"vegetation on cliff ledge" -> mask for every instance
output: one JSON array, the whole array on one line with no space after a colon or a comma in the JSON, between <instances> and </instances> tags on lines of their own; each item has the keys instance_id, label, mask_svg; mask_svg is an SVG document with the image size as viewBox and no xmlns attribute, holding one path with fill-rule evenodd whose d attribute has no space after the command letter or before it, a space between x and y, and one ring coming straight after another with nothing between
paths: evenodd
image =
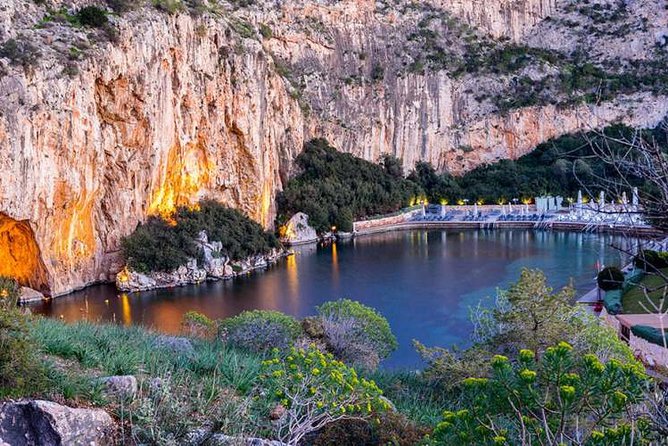
<instances>
[{"instance_id":1,"label":"vegetation on cliff ledge","mask_svg":"<svg viewBox=\"0 0 668 446\"><path fill-rule=\"evenodd\" d=\"M236 209L228 208L217 202L210 200L203 200L193 207L180 207L168 218L160 216L150 216L145 223L139 225L134 232L122 240L122 253L129 267L141 272L160 271L171 271L187 263L188 258L200 259L203 253L196 241L201 231L205 231L209 240L223 243L221 253L233 260L241 260L254 255L263 254L280 245L273 233L267 232L261 226Z\"/></svg>"},{"instance_id":2,"label":"vegetation on cliff ledge","mask_svg":"<svg viewBox=\"0 0 668 446\"><path fill-rule=\"evenodd\" d=\"M324 139L315 139L306 144L302 153L295 159L299 172L287 185L278 198L279 215L277 219L280 226L296 212L303 212L309 215L309 224L319 232L328 232L333 225L341 231L348 232L352 230L352 224L354 220L375 215L391 213L404 207L421 191L416 185L404 178L401 164L396 158L388 156L382 159L380 164L375 164L349 154L339 152Z\"/></svg>"},{"instance_id":3,"label":"vegetation on cliff ledge","mask_svg":"<svg viewBox=\"0 0 668 446\"><path fill-rule=\"evenodd\" d=\"M663 125L651 130L638 131L622 125L614 125L601 131L566 135L538 145L532 152L515 160L504 160L479 167L458 177L446 172L439 172L428 162L418 161L408 176L404 179L401 160L387 155L375 164L345 153L338 152L323 139L313 140L306 145L304 151L296 160L299 171L278 197L279 225L296 212L305 212L310 218L311 225L319 232L327 232L332 225L343 231L351 231L352 221L375 215L391 213L417 201L425 200L430 203L462 204L464 200L481 204L507 203L515 199L531 202L536 196L549 194L575 200L579 189L591 198L602 189L617 193L622 191L611 191L611 184L623 176L625 181L640 188L641 196L653 193L649 182L633 175L633 172L621 172L618 166L605 161L599 153L625 153L629 148L623 141L640 138L657 143L664 151L668 149L668 135Z\"/></svg>"}]
</instances>

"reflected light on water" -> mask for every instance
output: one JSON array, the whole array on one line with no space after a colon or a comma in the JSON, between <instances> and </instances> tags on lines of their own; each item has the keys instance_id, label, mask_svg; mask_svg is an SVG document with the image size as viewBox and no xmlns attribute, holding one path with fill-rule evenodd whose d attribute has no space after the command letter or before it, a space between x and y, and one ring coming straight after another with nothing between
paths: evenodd
<instances>
[{"instance_id":1,"label":"reflected light on water","mask_svg":"<svg viewBox=\"0 0 668 446\"><path fill-rule=\"evenodd\" d=\"M604 259L607 265L623 264L620 253L610 247L611 242L625 247L630 241L607 235L561 233L517 230L445 231L435 230L384 233L318 248L314 245L294 247L295 254L264 271L227 281L207 282L200 285L120 295L113 285L92 286L68 296L30 305L33 312L58 317L62 315L67 322L82 320L115 322L124 325L141 324L163 332L179 333L183 313L197 311L213 319L229 318L249 309L278 310L297 317L313 315L317 306L327 301L348 297L375 308L387 318L400 344L399 349L384 363L389 367L414 367L419 360L411 342L414 338L428 345L465 347L470 341L472 327L469 318L469 308L493 300L498 287L504 287L516 280L523 267L544 269L552 287L558 288L567 284L572 276L579 291L585 291L594 286L594 266L597 260Z\"/></svg>"},{"instance_id":2,"label":"reflected light on water","mask_svg":"<svg viewBox=\"0 0 668 446\"><path fill-rule=\"evenodd\" d=\"M286 262L286 271L289 299L293 305L297 304L299 300L299 281L296 254L293 253L287 257Z\"/></svg>"},{"instance_id":3,"label":"reflected light on water","mask_svg":"<svg viewBox=\"0 0 668 446\"><path fill-rule=\"evenodd\" d=\"M337 287L339 284L339 267L338 252L337 243L331 243L332 269L332 280Z\"/></svg>"},{"instance_id":4,"label":"reflected light on water","mask_svg":"<svg viewBox=\"0 0 668 446\"><path fill-rule=\"evenodd\" d=\"M131 325L132 321L131 308L128 294L123 292L120 296L121 308L122 320L123 324L127 326Z\"/></svg>"}]
</instances>

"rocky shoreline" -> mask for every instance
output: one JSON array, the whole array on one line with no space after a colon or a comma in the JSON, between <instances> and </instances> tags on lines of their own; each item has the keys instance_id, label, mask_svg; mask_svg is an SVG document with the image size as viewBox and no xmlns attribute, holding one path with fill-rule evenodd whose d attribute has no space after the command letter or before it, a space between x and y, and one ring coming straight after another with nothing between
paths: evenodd
<instances>
[{"instance_id":1,"label":"rocky shoreline","mask_svg":"<svg viewBox=\"0 0 668 446\"><path fill-rule=\"evenodd\" d=\"M117 290L124 292L134 292L147 291L156 289L169 288L202 283L206 281L227 280L267 267L292 254L290 250L283 248L276 248L265 254L255 255L243 260L235 261L223 254L222 243L215 241L209 241L206 233L202 231L196 241L202 252L201 266L197 259L191 258L186 264L170 272L163 272L157 271L145 273L134 270L126 265L116 276L115 283Z\"/></svg>"}]
</instances>

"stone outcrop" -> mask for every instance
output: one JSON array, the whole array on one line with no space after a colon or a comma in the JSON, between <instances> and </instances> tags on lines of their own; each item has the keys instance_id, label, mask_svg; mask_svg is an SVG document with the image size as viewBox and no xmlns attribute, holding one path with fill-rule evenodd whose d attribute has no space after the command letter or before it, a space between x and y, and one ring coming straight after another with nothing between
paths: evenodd
<instances>
[{"instance_id":1,"label":"stone outcrop","mask_svg":"<svg viewBox=\"0 0 668 446\"><path fill-rule=\"evenodd\" d=\"M426 2L359 0L294 0L257 2L245 7L223 2L195 11L168 14L149 6L110 17L112 31L73 27L57 12L63 7L71 12L91 2L83 0L47 0L43 2L8 0L0 4L0 44L6 57L0 57L0 250L0 259L9 261L21 284L54 296L100 281L112 280L123 265L119 258L119 241L148 216L207 197L238 208L269 228L275 217L275 197L292 171L292 162L307 138L326 137L338 148L373 161L386 152L401 157L407 169L420 159L456 173L499 159L519 157L550 137L618 122L642 127L655 125L668 111L668 99L644 91L616 97L594 105L538 105L502 112L487 98L507 94L517 75L469 74L456 77L447 68L415 69L422 59L446 61L462 56L477 39L497 46L499 37L540 47L557 45L558 38L542 39L531 31L540 28L545 36L568 35L567 51L583 46L600 57L597 47L621 56L639 53L650 59L666 22L666 10L657 7L647 31L634 31L633 38L607 45L605 39L565 31L567 0L430 0ZM187 268L175 278L150 278L165 284L198 281L202 274ZM448 53L425 54L431 50L414 39L436 31L441 35L431 47ZM210 276L229 276L219 260L212 260ZM555 67L542 66L519 74L538 78ZM3 47L13 38L15 52Z\"/></svg>"},{"instance_id":2,"label":"stone outcrop","mask_svg":"<svg viewBox=\"0 0 668 446\"><path fill-rule=\"evenodd\" d=\"M205 233L201 233L196 243L200 246L204 254L201 267L196 259L189 259L188 263L170 272L157 272L142 273L131 269L126 266L116 275L115 282L118 290L126 292L134 292L165 288L169 288L193 284L199 284L207 280L231 279L237 276L247 274L252 271L268 267L287 255L287 251L283 249L273 249L265 255L257 255L241 261L232 261L227 257L220 254L222 246L218 241L209 243Z\"/></svg>"},{"instance_id":3,"label":"stone outcrop","mask_svg":"<svg viewBox=\"0 0 668 446\"><path fill-rule=\"evenodd\" d=\"M309 217L305 213L299 212L292 216L282 229L281 240L284 243L290 245L297 245L318 242L318 236L315 229L309 225Z\"/></svg>"},{"instance_id":4,"label":"stone outcrop","mask_svg":"<svg viewBox=\"0 0 668 446\"><path fill-rule=\"evenodd\" d=\"M66 407L50 401L35 400L31 401L7 402L0 404L0 446L91 446L113 444L114 423L109 414L100 409L77 409Z\"/></svg>"},{"instance_id":5,"label":"stone outcrop","mask_svg":"<svg viewBox=\"0 0 668 446\"><path fill-rule=\"evenodd\" d=\"M100 381L103 385L107 394L121 399L130 399L134 397L138 390L138 383L136 377L128 375L101 377Z\"/></svg>"}]
</instances>

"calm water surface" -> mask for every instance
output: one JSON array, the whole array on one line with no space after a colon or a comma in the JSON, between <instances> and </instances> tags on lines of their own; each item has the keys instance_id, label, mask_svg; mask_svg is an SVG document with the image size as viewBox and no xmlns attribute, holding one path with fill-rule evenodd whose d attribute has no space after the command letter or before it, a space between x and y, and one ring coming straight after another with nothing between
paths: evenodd
<instances>
[{"instance_id":1,"label":"calm water surface","mask_svg":"<svg viewBox=\"0 0 668 446\"><path fill-rule=\"evenodd\" d=\"M293 256L266 271L229 281L211 282L201 285L131 294L119 294L112 285L95 286L33 307L33 311L66 320L114 321L121 324L142 324L165 332L178 333L182 314L193 309L212 318L230 317L250 309L279 310L298 317L314 314L316 306L326 301L345 297L357 300L375 308L387 318L401 346L384 364L388 367L413 367L419 365L419 359L412 346L412 340L417 339L426 344L444 346L468 344L472 327L468 319L469 308L481 301L488 303L492 301L498 287L503 287L516 280L522 267L540 268L547 273L553 287L565 285L572 278L579 291L589 290L593 285L597 260L606 265L621 265L621 254L609 245L633 243L627 238L604 235L515 230L501 231L434 231L399 232L374 235L321 248L303 247Z\"/></svg>"}]
</instances>

